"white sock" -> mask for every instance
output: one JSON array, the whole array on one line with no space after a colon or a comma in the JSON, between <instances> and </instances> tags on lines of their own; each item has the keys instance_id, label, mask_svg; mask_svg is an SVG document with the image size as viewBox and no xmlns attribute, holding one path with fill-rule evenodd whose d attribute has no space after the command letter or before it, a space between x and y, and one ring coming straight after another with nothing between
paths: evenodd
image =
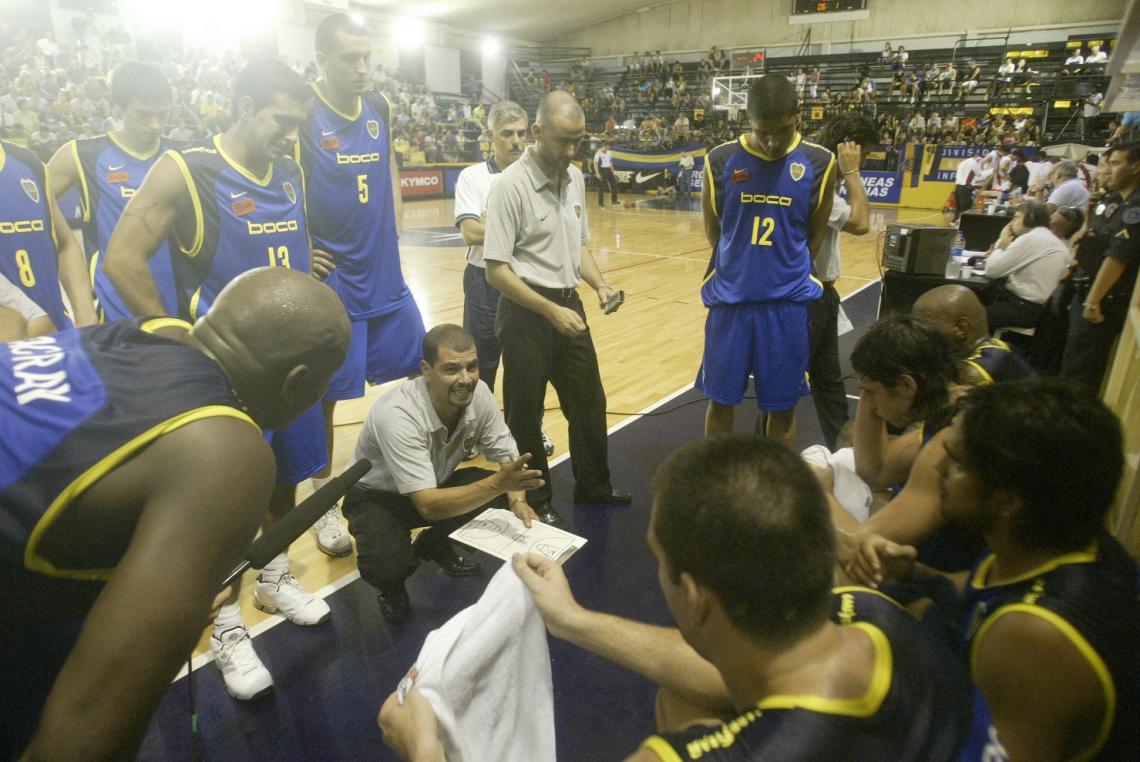
<instances>
[{"instance_id":1,"label":"white sock","mask_svg":"<svg viewBox=\"0 0 1140 762\"><path fill-rule=\"evenodd\" d=\"M240 607L239 603L225 604L220 608L217 616L214 621L215 626L214 635L220 637L222 633L230 629L243 626Z\"/></svg>"},{"instance_id":2,"label":"white sock","mask_svg":"<svg viewBox=\"0 0 1140 762\"><path fill-rule=\"evenodd\" d=\"M275 582L279 581L281 577L290 573L290 569L288 559L286 553L282 552L271 560L262 570L259 576L259 580L263 582Z\"/></svg>"},{"instance_id":3,"label":"white sock","mask_svg":"<svg viewBox=\"0 0 1140 762\"><path fill-rule=\"evenodd\" d=\"M331 479L331 477L319 478L321 477L312 477L311 482L314 492L320 489L328 483Z\"/></svg>"}]
</instances>

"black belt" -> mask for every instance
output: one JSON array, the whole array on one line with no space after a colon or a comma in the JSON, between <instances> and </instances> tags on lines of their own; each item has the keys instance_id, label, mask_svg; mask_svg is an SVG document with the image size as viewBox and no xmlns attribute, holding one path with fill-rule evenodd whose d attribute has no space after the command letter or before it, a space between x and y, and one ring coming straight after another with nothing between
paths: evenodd
<instances>
[{"instance_id":1,"label":"black belt","mask_svg":"<svg viewBox=\"0 0 1140 762\"><path fill-rule=\"evenodd\" d=\"M563 301L569 301L578 297L576 288L553 288L545 287L529 284L527 284L532 290L544 297L552 300Z\"/></svg>"}]
</instances>

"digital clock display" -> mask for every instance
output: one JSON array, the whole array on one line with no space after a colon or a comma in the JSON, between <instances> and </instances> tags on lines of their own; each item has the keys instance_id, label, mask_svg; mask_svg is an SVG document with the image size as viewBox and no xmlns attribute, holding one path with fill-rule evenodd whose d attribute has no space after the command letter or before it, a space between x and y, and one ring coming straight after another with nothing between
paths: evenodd
<instances>
[{"instance_id":1,"label":"digital clock display","mask_svg":"<svg viewBox=\"0 0 1140 762\"><path fill-rule=\"evenodd\" d=\"M793 0L793 14L797 15L808 14L823 14L839 12L858 11L865 10L867 6L867 0Z\"/></svg>"}]
</instances>

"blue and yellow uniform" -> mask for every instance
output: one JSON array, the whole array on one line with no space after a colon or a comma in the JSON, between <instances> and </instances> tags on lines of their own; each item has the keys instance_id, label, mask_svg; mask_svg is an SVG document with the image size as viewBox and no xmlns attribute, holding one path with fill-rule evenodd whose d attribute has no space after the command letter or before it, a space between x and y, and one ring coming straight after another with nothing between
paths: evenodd
<instances>
[{"instance_id":1,"label":"blue and yellow uniform","mask_svg":"<svg viewBox=\"0 0 1140 762\"><path fill-rule=\"evenodd\" d=\"M163 139L156 150L147 155L138 154L125 146L109 133L95 138L71 141L66 148L70 151L77 169L84 247L102 320L111 321L133 316L103 269L102 252L106 251L111 236L128 202L140 185L153 164L163 152L173 147L172 141ZM149 261L151 273L168 314L177 315L178 303L168 244L164 243Z\"/></svg>"},{"instance_id":2,"label":"blue and yellow uniform","mask_svg":"<svg viewBox=\"0 0 1140 762\"><path fill-rule=\"evenodd\" d=\"M1140 745L1140 660L1140 612L1136 563L1116 540L1105 534L1086 550L1060 555L1037 568L999 585L987 582L994 561L991 554L981 562L966 586L964 608L965 645L972 667L975 655L994 623L1009 613L1029 614L1051 624L1068 639L1088 663L1103 687L1105 715L1095 741L1078 756L1082 759L1118 760L1134 757Z\"/></svg>"},{"instance_id":3,"label":"blue and yellow uniform","mask_svg":"<svg viewBox=\"0 0 1140 762\"><path fill-rule=\"evenodd\" d=\"M358 99L354 114L345 114L331 106L314 86L316 97L309 103L307 120L300 133L298 156L308 182L308 201L311 213L313 246L331 254L337 266L327 282L339 294L352 321L352 333L345 363L331 381L326 399L335 400L363 397L365 381L378 384L417 372L425 330L421 313L403 277L400 262L390 160L390 105L379 93L368 93Z\"/></svg>"},{"instance_id":4,"label":"blue and yellow uniform","mask_svg":"<svg viewBox=\"0 0 1140 762\"><path fill-rule=\"evenodd\" d=\"M981 379L982 383L998 383L1010 381L1038 379L1038 375L1031 365L1005 342L997 338L985 337L976 344L970 354L963 362L971 368Z\"/></svg>"},{"instance_id":5,"label":"blue and yellow uniform","mask_svg":"<svg viewBox=\"0 0 1140 762\"><path fill-rule=\"evenodd\" d=\"M833 191L835 158L827 149L802 139L798 134L782 156L770 156L751 147L746 136L714 148L706 158L705 178L710 187L712 208L720 221L720 235L700 295L709 312L705 333L705 353L696 384L714 403L736 406L742 400L749 373L755 377L758 406L773 413L790 410L807 390L806 375L809 356L809 321L807 304L823 295L821 283L813 276L809 242L811 218Z\"/></svg>"},{"instance_id":6,"label":"blue and yellow uniform","mask_svg":"<svg viewBox=\"0 0 1140 762\"><path fill-rule=\"evenodd\" d=\"M221 367L196 348L153 332L172 325L190 327L175 318L137 318L0 345L0 415L6 427L0 450L0 563L58 577L77 579L107 579L129 541L131 532L91 542L91 556L86 559L54 558L40 550L41 542L85 490L161 436L197 420L222 416L254 422L242 410Z\"/></svg>"},{"instance_id":7,"label":"blue and yellow uniform","mask_svg":"<svg viewBox=\"0 0 1140 762\"><path fill-rule=\"evenodd\" d=\"M225 154L219 135L189 147L166 152L182 172L195 217L191 240L179 241L177 231L171 236L170 245L182 317L191 321L206 313L222 289L239 274L261 267L278 266L310 273L310 248L304 192L304 177L298 164L290 158L279 158L271 164L264 177L257 177ZM295 485L326 467L328 458L323 417L318 403L284 429L267 434L277 461L277 483Z\"/></svg>"},{"instance_id":8,"label":"blue and yellow uniform","mask_svg":"<svg viewBox=\"0 0 1140 762\"><path fill-rule=\"evenodd\" d=\"M862 696L844 699L807 695L772 695L764 698L753 708L715 728L706 727L650 737L643 745L666 762L689 760L837 760L841 759L892 760L1005 760L984 701L978 702L965 670L955 663L953 653L928 639L918 623L892 600L867 588L847 587L835 589L832 618L836 623L865 632L873 648L874 664L869 685Z\"/></svg>"},{"instance_id":9,"label":"blue and yellow uniform","mask_svg":"<svg viewBox=\"0 0 1140 762\"><path fill-rule=\"evenodd\" d=\"M57 233L52 212L52 197L45 168L41 161L29 150L0 140L0 274L22 289L29 298L44 310L58 331L69 328L72 322L65 309L59 277Z\"/></svg>"}]
</instances>

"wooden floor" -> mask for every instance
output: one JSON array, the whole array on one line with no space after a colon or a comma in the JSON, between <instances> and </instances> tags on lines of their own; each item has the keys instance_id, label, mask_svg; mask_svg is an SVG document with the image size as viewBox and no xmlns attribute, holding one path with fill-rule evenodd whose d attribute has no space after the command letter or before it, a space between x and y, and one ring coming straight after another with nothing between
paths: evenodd
<instances>
[{"instance_id":1,"label":"wooden floor","mask_svg":"<svg viewBox=\"0 0 1140 762\"><path fill-rule=\"evenodd\" d=\"M692 382L702 355L705 311L698 290L710 255L699 212L654 208L647 197L627 197L633 208L589 207L590 249L609 283L626 294L625 304L615 314L604 316L587 287L582 292L607 395L610 427ZM429 328L444 322L461 323L463 295L462 288L465 249L461 246L410 246L406 233L400 247L404 273ZM879 278L876 253L878 239L886 224L895 221L941 223L941 212L884 208L872 209L870 234L858 238L842 233L843 274L836 286L843 296ZM309 533L289 549L293 572L307 589L315 592L356 572L354 556L335 560L318 551ZM364 398L337 406L333 470L338 473L349 463L360 424L371 405L390 385L369 388ZM444 239L454 231L452 199L404 203L403 229L436 228L438 236L416 236L418 240ZM567 451L567 427L552 389L547 398L544 425L557 444L556 458ZM242 604L247 627L272 618L253 608L248 574ZM205 632L196 653L209 652ZM312 491L306 483L298 491L300 498ZM615 485L621 485L621 474L614 474Z\"/></svg>"}]
</instances>

